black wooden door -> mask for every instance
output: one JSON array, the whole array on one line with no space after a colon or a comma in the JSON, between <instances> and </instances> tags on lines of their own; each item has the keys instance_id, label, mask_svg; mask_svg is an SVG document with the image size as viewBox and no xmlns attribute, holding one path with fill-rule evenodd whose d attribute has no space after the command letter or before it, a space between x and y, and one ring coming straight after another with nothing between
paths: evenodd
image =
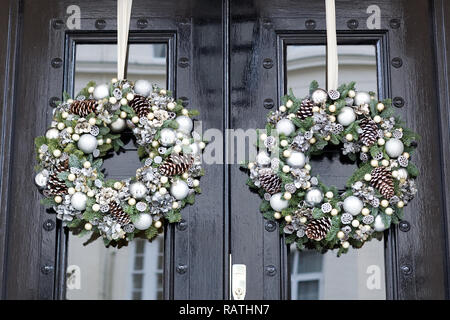
<instances>
[{"instance_id":1,"label":"black wooden door","mask_svg":"<svg viewBox=\"0 0 450 320\"><path fill-rule=\"evenodd\" d=\"M43 133L50 120L53 97L59 98L64 89L71 90L73 74L73 46L82 43L115 43L116 1L58 0L2 0L0 45L2 102L1 106L0 211L0 265L2 297L10 299L64 299L67 236L53 214L45 211L39 204L40 196L33 184L33 138ZM377 56L378 92L382 97L397 97L399 110L409 126L423 136L415 159L420 168L419 193L406 211L403 229L395 228L386 233L385 249L387 297L395 299L448 298L448 220L450 163L449 140L449 68L447 50L450 32L450 5L443 0L355 1L336 0L338 39L339 44L370 44L376 46ZM323 1L215 0L176 1L134 0L129 39L133 43L165 43L168 49L167 68L167 86L189 106L200 110L203 128L232 129L263 128L268 107L275 108L286 89L286 49L289 45L325 44L325 14ZM164 296L168 299L227 299L229 295L229 254L233 263L247 264L247 299L289 299L288 251L274 224L264 221L258 209L261 200L245 186L246 175L235 165L206 165L206 174L202 181L203 194L196 200L196 205L183 211L183 223L166 229L165 245ZM66 26L67 8L76 4L81 10L80 30L71 30ZM368 5L380 7L381 23L380 29L367 29ZM125 165L118 169L114 175L129 175ZM225 144L223 159L231 159L229 148ZM134 157L131 146L122 158ZM321 170L320 160L315 166Z\"/></svg>"},{"instance_id":2,"label":"black wooden door","mask_svg":"<svg viewBox=\"0 0 450 320\"><path fill-rule=\"evenodd\" d=\"M393 97L399 112L410 126L423 137L416 157L421 173L418 183L420 190L416 198L407 208L402 228L391 229L385 237L386 298L403 299L442 299L448 296L447 278L448 274L446 241L447 215L445 210L446 196L448 189L448 149L448 102L442 100L449 95L444 84L446 63L442 60L446 54L443 41L444 13L449 7L442 1L336 1L338 44L368 44L376 46L377 58L378 92L381 97ZM278 104L281 96L287 92L286 65L286 51L289 45L312 45L325 44L325 1L300 1L230 0L230 128L263 128L267 111L264 107L275 108ZM230 174L231 220L231 234L230 245L234 263L243 263L247 265L247 299L285 299L289 297L287 248L273 224L262 219L258 209L258 195L250 193L245 185L246 175L233 168ZM377 5L381 18L381 27L369 29L367 22L372 13L368 8ZM328 161L315 162L315 170L319 170L326 181ZM348 170L343 169L340 181L348 179ZM301 97L308 92L294 92Z\"/></svg>"},{"instance_id":3,"label":"black wooden door","mask_svg":"<svg viewBox=\"0 0 450 320\"><path fill-rule=\"evenodd\" d=\"M51 102L61 98L63 90L73 91L75 49L78 44L103 44L116 43L117 0L102 1L74 0L66 1L53 0L43 1L20 1L1 1L7 9L2 14L2 19L9 22L9 32L2 35L9 67L5 70L9 84L9 105L2 108L3 115L14 125L2 128L12 139L5 141L4 157L10 166L6 177L7 193L1 200L9 208L1 213L7 214L7 235L2 231L2 240L9 244L2 266L4 297L10 299L63 299L65 295L65 273L68 238L54 214L45 211L39 204L40 196L32 183L34 157L32 144L34 137L42 134L49 123L52 113ZM223 60L222 1L164 1L134 0L130 25L130 43L161 43L167 45L167 87L190 108L199 108L204 127L223 129ZM183 221L176 226L169 226L165 232L164 298L169 299L223 299L226 288L225 247L223 209L223 165L206 166L206 174L202 182L204 192L197 200L197 204L183 211ZM129 165L135 163L136 152L132 143L127 145L125 153L106 162L105 169L118 178L128 176L137 168ZM66 21L72 21L73 6L79 6L80 27L70 28Z\"/></svg>"}]
</instances>

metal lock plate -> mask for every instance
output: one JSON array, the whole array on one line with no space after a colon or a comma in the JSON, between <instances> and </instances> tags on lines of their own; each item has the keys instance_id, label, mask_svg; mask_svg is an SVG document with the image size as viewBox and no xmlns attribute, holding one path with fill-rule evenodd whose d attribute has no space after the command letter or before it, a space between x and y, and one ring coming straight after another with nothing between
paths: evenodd
<instances>
[{"instance_id":1,"label":"metal lock plate","mask_svg":"<svg viewBox=\"0 0 450 320\"><path fill-rule=\"evenodd\" d=\"M233 299L236 300L244 300L246 292L246 265L242 264L233 264L232 267L232 291Z\"/></svg>"}]
</instances>

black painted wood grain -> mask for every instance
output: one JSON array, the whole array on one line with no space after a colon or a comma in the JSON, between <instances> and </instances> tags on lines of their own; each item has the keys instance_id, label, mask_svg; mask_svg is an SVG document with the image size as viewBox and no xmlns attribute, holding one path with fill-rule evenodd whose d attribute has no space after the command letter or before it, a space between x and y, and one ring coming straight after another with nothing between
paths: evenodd
<instances>
[{"instance_id":1,"label":"black painted wood grain","mask_svg":"<svg viewBox=\"0 0 450 320\"><path fill-rule=\"evenodd\" d=\"M14 86L16 74L17 56L19 44L20 24L19 19L20 3L14 2L3 1L3 9L0 14L1 27L0 40L1 40L0 51L0 73L1 77L0 92L2 92L2 99L0 103L0 132L1 136L0 141L0 274L2 275L0 279L0 298L4 298L6 293L5 285L7 274L6 258L7 250L8 219L9 197L9 182L11 171L11 151L13 128L12 124L14 116L13 108L15 88Z\"/></svg>"}]
</instances>

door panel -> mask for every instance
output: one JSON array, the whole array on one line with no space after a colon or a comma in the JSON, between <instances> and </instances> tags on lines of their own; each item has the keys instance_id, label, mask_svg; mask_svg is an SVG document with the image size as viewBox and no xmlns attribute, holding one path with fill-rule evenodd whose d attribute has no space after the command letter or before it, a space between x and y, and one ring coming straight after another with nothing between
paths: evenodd
<instances>
[{"instance_id":1,"label":"door panel","mask_svg":"<svg viewBox=\"0 0 450 320\"><path fill-rule=\"evenodd\" d=\"M442 166L439 143L439 110L436 97L433 51L422 49L434 47L432 23L428 23L433 8L430 1L366 1L350 2L337 0L336 5L338 44L374 44L377 48L378 80L378 93L380 97L398 97L399 114L406 120L408 126L420 134L422 138L415 160L422 173L418 181L419 194L406 210L403 232L397 226L385 234L385 258L387 298L411 299L430 298L442 298L446 297L445 234L442 224L446 216L440 170ZM287 45L302 45L325 44L325 10L323 1L244 1L230 0L230 26L231 127L262 128L265 124L266 107L277 106L282 95L287 91L285 68L285 50ZM234 263L246 263L250 279L247 289L247 299L289 298L287 251L277 231L263 220L258 208L259 198L245 186L246 174L236 170L231 173L231 235L231 248ZM366 13L367 7L375 4L380 7L382 28L369 30L366 23L370 14ZM325 160L318 166L326 166ZM306 93L296 92L299 97Z\"/></svg>"},{"instance_id":2,"label":"door panel","mask_svg":"<svg viewBox=\"0 0 450 320\"><path fill-rule=\"evenodd\" d=\"M24 0L16 10L22 24L20 36L21 46L16 85L17 94L15 104L14 141L12 150L11 179L8 229L15 231L8 233L7 241L10 245L5 263L7 272L5 298L37 299L65 298L65 270L67 258L67 236L53 213L45 211L39 204L40 195L32 183L34 157L32 144L34 137L43 134L50 121L52 110L48 102L60 98L64 89L71 89L74 69L69 62L74 58L73 43L116 43L116 0L94 2L85 0L73 1L32 1ZM199 109L204 128L211 127L223 129L223 104L222 7L208 1L195 1L189 2L134 0L130 25L130 43L151 43L163 41L168 44L167 86L191 108ZM166 228L164 240L164 297L168 299L203 299L207 298L220 299L224 297L224 274L226 257L224 249L223 197L223 165L212 165L205 168L206 174L202 181L203 194L197 198L197 204L182 211L183 223ZM68 16L65 12L70 4L79 6L81 14L81 30L69 30L65 23ZM113 173L120 176L131 174L120 160L121 169ZM112 161L104 166L115 166L116 162ZM131 153L135 152L131 149L124 154ZM20 198L14 195L23 194Z\"/></svg>"}]
</instances>

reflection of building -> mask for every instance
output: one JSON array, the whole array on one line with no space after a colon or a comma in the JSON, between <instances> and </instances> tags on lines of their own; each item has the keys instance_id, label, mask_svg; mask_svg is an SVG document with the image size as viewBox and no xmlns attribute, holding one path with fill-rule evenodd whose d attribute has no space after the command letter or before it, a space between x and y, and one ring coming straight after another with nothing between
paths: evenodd
<instances>
[{"instance_id":1,"label":"reflection of building","mask_svg":"<svg viewBox=\"0 0 450 320\"><path fill-rule=\"evenodd\" d=\"M68 266L78 266L81 279L80 289L73 285L74 289L67 290L67 298L72 299L162 299L162 289L163 243L161 237L152 243L144 241L135 241L129 247L118 250L111 248L105 249L101 240L83 247L83 239L70 236L69 243ZM323 255L314 252L298 253L294 247L291 251L291 286L293 299L385 299L384 272L384 243L374 240L362 249L337 258L335 251ZM288 87L292 87L296 95L300 97L307 94L310 80L317 80L321 86L325 86L325 46L293 46L288 48L287 57L287 67ZM107 82L116 75L116 45L82 45L77 47L77 56L75 90L77 93L89 80L95 80L99 83ZM377 86L375 48L371 46L340 46L339 51L340 73L340 83L356 81L360 90L374 90ZM127 77L132 80L146 79L165 88L166 79L165 50L164 45L130 45ZM70 277L71 285L78 279ZM378 290L376 283L382 284ZM71 267L72 271L78 269ZM380 281L376 281L379 275Z\"/></svg>"},{"instance_id":2,"label":"reflection of building","mask_svg":"<svg viewBox=\"0 0 450 320\"><path fill-rule=\"evenodd\" d=\"M365 244L361 250L353 250L337 259L336 252L329 252L323 255L315 252L298 252L293 246L290 253L291 281L291 299L385 299L384 262L384 247L383 242L375 240ZM293 46L288 48L287 55L287 66L288 88L292 88L295 94L301 97L307 94L309 90L309 85L312 80L318 80L320 87L325 87L325 72L326 50L325 46ZM375 46L339 46L338 50L339 56L339 84L356 81L359 90L375 90L377 86Z\"/></svg>"}]
</instances>

